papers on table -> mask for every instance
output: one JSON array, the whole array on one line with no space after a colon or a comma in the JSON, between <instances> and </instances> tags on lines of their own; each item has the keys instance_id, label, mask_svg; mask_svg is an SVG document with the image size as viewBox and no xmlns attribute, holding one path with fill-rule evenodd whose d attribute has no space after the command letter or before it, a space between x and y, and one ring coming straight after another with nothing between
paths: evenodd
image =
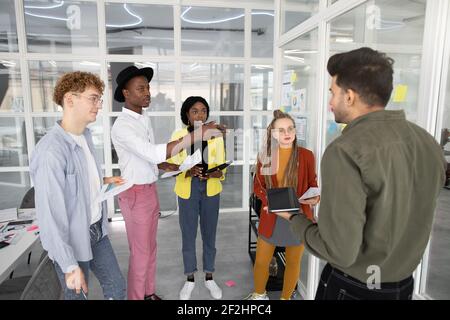
<instances>
[{"instance_id":1,"label":"papers on table","mask_svg":"<svg viewBox=\"0 0 450 320\"><path fill-rule=\"evenodd\" d=\"M36 209L34 208L19 208L18 211L18 219L24 220L28 220L30 219L34 220L36 217Z\"/></svg>"},{"instance_id":2,"label":"papers on table","mask_svg":"<svg viewBox=\"0 0 450 320\"><path fill-rule=\"evenodd\" d=\"M303 200L315 197L320 195L320 188L316 187L310 187L299 199L299 200Z\"/></svg>"},{"instance_id":3,"label":"papers on table","mask_svg":"<svg viewBox=\"0 0 450 320\"><path fill-rule=\"evenodd\" d=\"M33 221L34 220L15 220L12 221L0 223L0 241L9 244L16 244L20 239L26 231Z\"/></svg>"},{"instance_id":4,"label":"papers on table","mask_svg":"<svg viewBox=\"0 0 450 320\"><path fill-rule=\"evenodd\" d=\"M16 239L17 233L8 233L4 232L6 233L0 233L0 242L4 242L10 244L12 243L15 237Z\"/></svg>"},{"instance_id":5,"label":"papers on table","mask_svg":"<svg viewBox=\"0 0 450 320\"><path fill-rule=\"evenodd\" d=\"M12 220L16 220L18 217L18 212L17 208L10 208L6 209L0 210L0 222L8 221Z\"/></svg>"},{"instance_id":6,"label":"papers on table","mask_svg":"<svg viewBox=\"0 0 450 320\"><path fill-rule=\"evenodd\" d=\"M5 230L8 225L8 222L0 222L0 236L1 238L1 233Z\"/></svg>"},{"instance_id":7,"label":"papers on table","mask_svg":"<svg viewBox=\"0 0 450 320\"><path fill-rule=\"evenodd\" d=\"M167 172L162 175L161 174L161 178L166 178L174 176L179 174L182 172L190 169L202 161L202 158L200 149L198 149L198 150L194 152L195 153L187 157L179 167L179 169L180 170Z\"/></svg>"},{"instance_id":8,"label":"papers on table","mask_svg":"<svg viewBox=\"0 0 450 320\"><path fill-rule=\"evenodd\" d=\"M23 236L25 231L21 230L22 231L5 232L0 234L0 242L4 242L13 245L18 243L19 241Z\"/></svg>"},{"instance_id":9,"label":"papers on table","mask_svg":"<svg viewBox=\"0 0 450 320\"><path fill-rule=\"evenodd\" d=\"M125 182L124 184L118 185L114 183L106 184L103 185L99 195L97 197L97 201L100 202L107 200L107 198L113 197L118 194L132 187L133 183L129 182Z\"/></svg>"}]
</instances>

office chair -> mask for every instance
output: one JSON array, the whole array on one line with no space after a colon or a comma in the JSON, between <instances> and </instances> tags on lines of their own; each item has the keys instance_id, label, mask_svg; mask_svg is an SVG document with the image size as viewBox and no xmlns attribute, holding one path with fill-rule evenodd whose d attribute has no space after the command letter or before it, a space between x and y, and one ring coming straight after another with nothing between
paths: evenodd
<instances>
[{"instance_id":1,"label":"office chair","mask_svg":"<svg viewBox=\"0 0 450 320\"><path fill-rule=\"evenodd\" d=\"M6 280L0 284L0 300L19 300L25 288L30 281L33 276L22 276L16 277ZM47 255L46 250L41 254L38 267Z\"/></svg>"},{"instance_id":2,"label":"office chair","mask_svg":"<svg viewBox=\"0 0 450 320\"><path fill-rule=\"evenodd\" d=\"M34 187L31 187L26 193L23 198L21 204L19 208L21 209L30 208L35 208L35 194Z\"/></svg>"},{"instance_id":3,"label":"office chair","mask_svg":"<svg viewBox=\"0 0 450 320\"><path fill-rule=\"evenodd\" d=\"M19 300L60 300L62 297L62 288L60 283L53 263L46 252L43 259L42 259L22 293Z\"/></svg>"}]
</instances>

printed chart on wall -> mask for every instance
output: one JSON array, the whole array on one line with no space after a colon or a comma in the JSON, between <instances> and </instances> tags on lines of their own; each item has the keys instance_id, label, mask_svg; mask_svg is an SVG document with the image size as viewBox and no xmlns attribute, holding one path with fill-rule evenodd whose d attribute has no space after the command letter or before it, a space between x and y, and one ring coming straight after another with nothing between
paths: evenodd
<instances>
[{"instance_id":1,"label":"printed chart on wall","mask_svg":"<svg viewBox=\"0 0 450 320\"><path fill-rule=\"evenodd\" d=\"M307 118L305 117L296 116L294 119L295 121L296 129L298 144L304 146L306 146L306 142L307 136L306 137L307 123Z\"/></svg>"},{"instance_id":2,"label":"printed chart on wall","mask_svg":"<svg viewBox=\"0 0 450 320\"><path fill-rule=\"evenodd\" d=\"M295 77L295 71L293 70L285 70L283 74L283 80L281 100L281 106L285 112L289 112L291 108L291 103L292 81Z\"/></svg>"},{"instance_id":3,"label":"printed chart on wall","mask_svg":"<svg viewBox=\"0 0 450 320\"><path fill-rule=\"evenodd\" d=\"M303 89L295 90L291 92L291 100L290 105L291 103L292 112L299 112L301 113L306 112L306 90L304 87Z\"/></svg>"}]
</instances>

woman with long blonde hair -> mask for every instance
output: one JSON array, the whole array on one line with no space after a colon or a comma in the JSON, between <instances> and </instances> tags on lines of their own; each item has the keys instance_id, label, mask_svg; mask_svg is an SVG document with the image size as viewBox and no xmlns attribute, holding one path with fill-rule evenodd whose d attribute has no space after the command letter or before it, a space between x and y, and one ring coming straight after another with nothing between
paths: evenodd
<instances>
[{"instance_id":1,"label":"woman with long blonde hair","mask_svg":"<svg viewBox=\"0 0 450 320\"><path fill-rule=\"evenodd\" d=\"M262 202L258 232L256 255L254 267L254 292L247 297L251 300L267 300L266 286L269 275L269 265L276 247L285 247L286 262L281 299L289 300L295 288L300 272L301 259L304 251L304 246L292 233L289 226L289 222L267 211L267 190L272 188L289 187L294 188L298 198L311 187L317 187L317 178L315 170L315 160L312 152L297 145L295 122L291 116L279 110L273 112L274 117L267 129L267 135L264 146L258 156L254 185L254 193ZM319 202L320 196L300 201L302 210L309 219L313 220L313 213L311 207Z\"/></svg>"}]
</instances>

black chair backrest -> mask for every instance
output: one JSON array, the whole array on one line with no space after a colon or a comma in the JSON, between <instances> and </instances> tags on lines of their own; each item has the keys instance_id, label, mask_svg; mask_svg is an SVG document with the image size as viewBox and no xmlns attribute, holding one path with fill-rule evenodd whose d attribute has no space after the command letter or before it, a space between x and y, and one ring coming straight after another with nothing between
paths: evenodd
<instances>
[{"instance_id":1,"label":"black chair backrest","mask_svg":"<svg viewBox=\"0 0 450 320\"><path fill-rule=\"evenodd\" d=\"M62 288L52 260L46 255L39 264L25 288L19 300L60 300L62 296Z\"/></svg>"},{"instance_id":2,"label":"black chair backrest","mask_svg":"<svg viewBox=\"0 0 450 320\"><path fill-rule=\"evenodd\" d=\"M20 209L33 208L35 208L35 191L33 186L32 188L30 188L24 196L22 200L22 202L20 206Z\"/></svg>"}]
</instances>

